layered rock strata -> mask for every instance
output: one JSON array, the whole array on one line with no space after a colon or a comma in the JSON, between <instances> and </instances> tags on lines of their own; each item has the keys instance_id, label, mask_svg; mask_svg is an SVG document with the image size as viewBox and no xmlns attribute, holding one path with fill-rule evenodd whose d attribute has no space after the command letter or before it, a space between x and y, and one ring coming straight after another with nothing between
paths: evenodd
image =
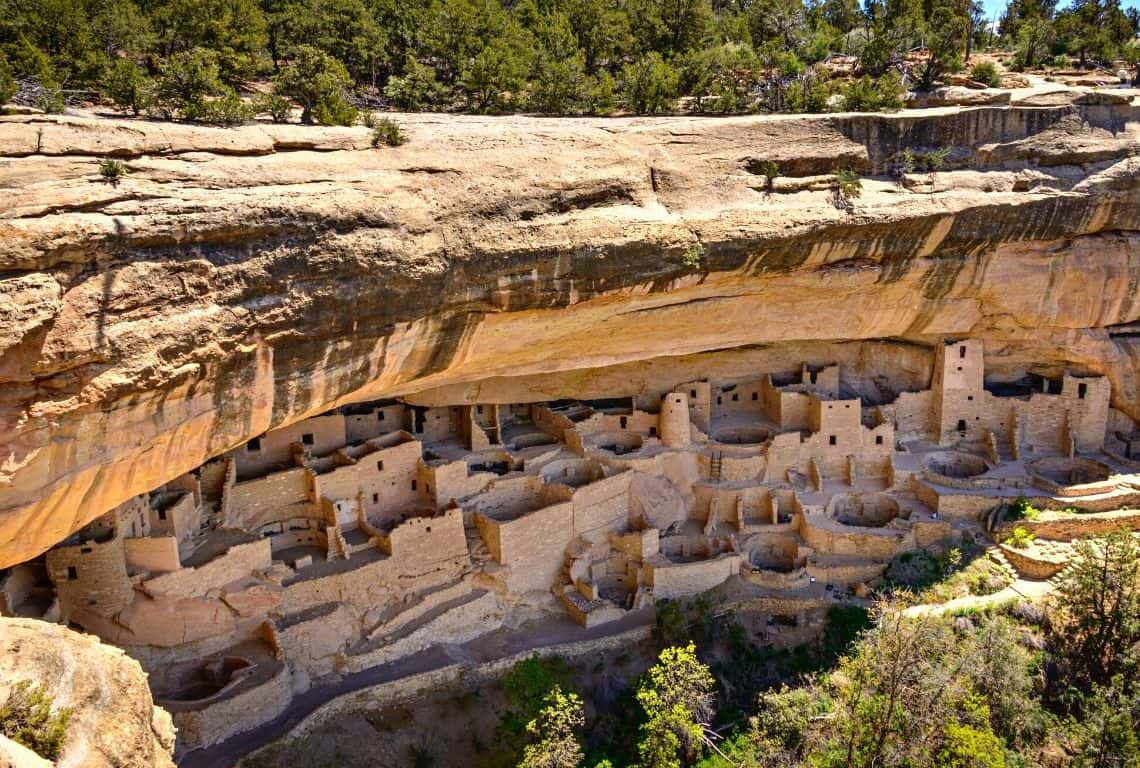
<instances>
[{"instance_id":1,"label":"layered rock strata","mask_svg":"<svg viewBox=\"0 0 1140 768\"><path fill-rule=\"evenodd\" d=\"M2 118L0 128L0 567L29 559L129 497L153 488L250 438L342 403L396 395L421 404L515 402L661 392L674 381L827 362L845 363L861 396L886 402L900 389L928 385L932 346L944 337L984 340L989 375L1092 373L1110 378L1114 408L1140 419L1140 159L1140 109L1125 100L1084 97L1063 105L918 110L892 115L700 119L558 120L411 115L399 118L411 140L401 148L370 148L368 130L257 126L228 130L86 118ZM892 171L906 146L917 154L951 147L945 171L900 177ZM861 196L837 201L829 175L839 167L862 174ZM101 182L97 164L108 156L122 158L129 174L116 185Z\"/></svg>"}]
</instances>

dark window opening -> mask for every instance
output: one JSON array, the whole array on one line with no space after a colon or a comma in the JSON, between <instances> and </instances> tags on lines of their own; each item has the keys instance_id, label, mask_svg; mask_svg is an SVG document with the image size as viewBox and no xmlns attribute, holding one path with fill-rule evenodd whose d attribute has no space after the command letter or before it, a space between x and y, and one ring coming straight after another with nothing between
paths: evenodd
<instances>
[{"instance_id":1,"label":"dark window opening","mask_svg":"<svg viewBox=\"0 0 1140 768\"><path fill-rule=\"evenodd\" d=\"M1082 383L1078 385L1078 399L1085 399L1087 392L1087 384Z\"/></svg>"},{"instance_id":2,"label":"dark window opening","mask_svg":"<svg viewBox=\"0 0 1140 768\"><path fill-rule=\"evenodd\" d=\"M377 461L377 470L379 471L383 471L384 469L384 464L383 460L379 460L381 461Z\"/></svg>"},{"instance_id":3,"label":"dark window opening","mask_svg":"<svg viewBox=\"0 0 1140 768\"><path fill-rule=\"evenodd\" d=\"M429 526L426 527L426 532L429 533L431 533L431 527Z\"/></svg>"},{"instance_id":4,"label":"dark window opening","mask_svg":"<svg viewBox=\"0 0 1140 768\"><path fill-rule=\"evenodd\" d=\"M416 492L417 488L417 481L412 479L411 484L411 490Z\"/></svg>"},{"instance_id":5,"label":"dark window opening","mask_svg":"<svg viewBox=\"0 0 1140 768\"><path fill-rule=\"evenodd\" d=\"M81 549L81 553L85 554L89 554L94 550L90 547L82 547Z\"/></svg>"},{"instance_id":6,"label":"dark window opening","mask_svg":"<svg viewBox=\"0 0 1140 768\"><path fill-rule=\"evenodd\" d=\"M425 484L425 492L430 493L431 493L431 489L430 484Z\"/></svg>"},{"instance_id":7,"label":"dark window opening","mask_svg":"<svg viewBox=\"0 0 1140 768\"><path fill-rule=\"evenodd\" d=\"M734 393L732 396L732 401L734 402L738 402L739 400L739 395Z\"/></svg>"},{"instance_id":8,"label":"dark window opening","mask_svg":"<svg viewBox=\"0 0 1140 768\"><path fill-rule=\"evenodd\" d=\"M970 395L967 397L968 401L973 401L974 399L975 398L971 395Z\"/></svg>"},{"instance_id":9,"label":"dark window opening","mask_svg":"<svg viewBox=\"0 0 1140 768\"><path fill-rule=\"evenodd\" d=\"M78 577L77 568L74 566L67 566L67 579L70 581L76 580Z\"/></svg>"},{"instance_id":10,"label":"dark window opening","mask_svg":"<svg viewBox=\"0 0 1140 768\"><path fill-rule=\"evenodd\" d=\"M960 419L957 424L957 431L964 433L967 429L967 424L964 419Z\"/></svg>"},{"instance_id":11,"label":"dark window opening","mask_svg":"<svg viewBox=\"0 0 1140 768\"><path fill-rule=\"evenodd\" d=\"M373 503L378 503L379 499L379 497L378 493L373 493L372 495L372 499Z\"/></svg>"},{"instance_id":12,"label":"dark window opening","mask_svg":"<svg viewBox=\"0 0 1140 768\"><path fill-rule=\"evenodd\" d=\"M385 414L383 411L379 411L377 415L378 417L378 421L384 421L385 419Z\"/></svg>"},{"instance_id":13,"label":"dark window opening","mask_svg":"<svg viewBox=\"0 0 1140 768\"><path fill-rule=\"evenodd\" d=\"M753 392L751 398L754 402L758 400L758 394L757 392Z\"/></svg>"},{"instance_id":14,"label":"dark window opening","mask_svg":"<svg viewBox=\"0 0 1140 768\"><path fill-rule=\"evenodd\" d=\"M829 438L829 445L833 446L837 445L837 436L835 435L830 435Z\"/></svg>"},{"instance_id":15,"label":"dark window opening","mask_svg":"<svg viewBox=\"0 0 1140 768\"><path fill-rule=\"evenodd\" d=\"M878 445L882 445L883 443L883 436L878 434L875 438L875 444Z\"/></svg>"},{"instance_id":16,"label":"dark window opening","mask_svg":"<svg viewBox=\"0 0 1140 768\"><path fill-rule=\"evenodd\" d=\"M717 405L721 405L722 403L722 397L718 396L717 399Z\"/></svg>"},{"instance_id":17,"label":"dark window opening","mask_svg":"<svg viewBox=\"0 0 1140 768\"><path fill-rule=\"evenodd\" d=\"M158 510L158 519L161 521L165 521L167 518L167 510Z\"/></svg>"},{"instance_id":18,"label":"dark window opening","mask_svg":"<svg viewBox=\"0 0 1140 768\"><path fill-rule=\"evenodd\" d=\"M248 442L246 447L248 452L259 451L261 448L261 438L253 438Z\"/></svg>"},{"instance_id":19,"label":"dark window opening","mask_svg":"<svg viewBox=\"0 0 1140 768\"><path fill-rule=\"evenodd\" d=\"M314 435L311 433L305 433L301 435L301 440L304 445L314 445Z\"/></svg>"},{"instance_id":20,"label":"dark window opening","mask_svg":"<svg viewBox=\"0 0 1140 768\"><path fill-rule=\"evenodd\" d=\"M655 427L650 427L649 430L649 434L652 438L653 437L657 436L657 428Z\"/></svg>"},{"instance_id":21,"label":"dark window opening","mask_svg":"<svg viewBox=\"0 0 1140 768\"><path fill-rule=\"evenodd\" d=\"M623 416L621 417L620 418L620 426L622 429L626 429L628 424L628 420L627 417Z\"/></svg>"},{"instance_id":22,"label":"dark window opening","mask_svg":"<svg viewBox=\"0 0 1140 768\"><path fill-rule=\"evenodd\" d=\"M690 398L695 399L696 399L697 395L696 390L691 388L690 393Z\"/></svg>"},{"instance_id":23,"label":"dark window opening","mask_svg":"<svg viewBox=\"0 0 1140 768\"><path fill-rule=\"evenodd\" d=\"M813 384L817 383L817 378L818 374L815 372L811 372L809 375L809 380L811 384Z\"/></svg>"},{"instance_id":24,"label":"dark window opening","mask_svg":"<svg viewBox=\"0 0 1140 768\"><path fill-rule=\"evenodd\" d=\"M963 370L962 366L957 366L957 371L960 372Z\"/></svg>"},{"instance_id":25,"label":"dark window opening","mask_svg":"<svg viewBox=\"0 0 1140 768\"><path fill-rule=\"evenodd\" d=\"M482 414L484 413L484 409L482 405L477 405L476 408L478 414Z\"/></svg>"},{"instance_id":26,"label":"dark window opening","mask_svg":"<svg viewBox=\"0 0 1140 768\"><path fill-rule=\"evenodd\" d=\"M959 355L960 359L964 359L966 356L966 348L964 345L959 347Z\"/></svg>"}]
</instances>

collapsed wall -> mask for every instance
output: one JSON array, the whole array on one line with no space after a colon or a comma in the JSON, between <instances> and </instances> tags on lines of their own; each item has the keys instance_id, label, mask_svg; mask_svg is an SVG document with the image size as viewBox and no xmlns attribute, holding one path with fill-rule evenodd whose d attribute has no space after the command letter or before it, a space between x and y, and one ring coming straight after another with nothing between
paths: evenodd
<instances>
[{"instance_id":1,"label":"collapsed wall","mask_svg":"<svg viewBox=\"0 0 1140 768\"><path fill-rule=\"evenodd\" d=\"M28 560L111 508L259 435L344 403L396 396L422 406L646 395L681 381L840 362L870 403L927 387L933 348L944 337L984 340L989 370L997 378L1097 373L1109 378L1114 408L1140 418L1140 296L1140 199L1137 108L1126 100L1080 99L1062 106L1023 105L871 115L783 118L578 120L401 117L411 141L401 148L369 149L367 130L253 126L230 131L139 122L37 117L0 117L0 151L5 167L0 239L6 271L0 279L0 542L0 567ZM885 174L901 147L953 150L933 192ZM837 209L826 175L839 166L868 174L852 211ZM97 161L107 155L124 157L130 174L115 187L97 182ZM782 169L773 187L755 169L769 159Z\"/></svg>"}]
</instances>

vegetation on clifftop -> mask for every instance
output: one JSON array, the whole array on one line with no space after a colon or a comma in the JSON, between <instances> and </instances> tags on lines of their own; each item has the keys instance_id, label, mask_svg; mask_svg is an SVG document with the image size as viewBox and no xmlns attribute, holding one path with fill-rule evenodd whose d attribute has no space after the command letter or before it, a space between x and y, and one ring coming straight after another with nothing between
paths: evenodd
<instances>
[{"instance_id":1,"label":"vegetation on clifftop","mask_svg":"<svg viewBox=\"0 0 1140 768\"><path fill-rule=\"evenodd\" d=\"M969 64L972 52L997 44L1016 50L1012 68L1052 62L1092 65L1140 59L1134 40L1140 16L1114 0L1075 0L1067 7L1039 0L1011 0L995 31L978 0L735 0L187 0L0 0L0 103L16 94L16 79L23 83L23 100L49 111L60 111L69 99L104 98L129 113L229 124L251 118L255 110L278 118L283 112L264 99L238 100L237 92L270 91L301 106L303 123L350 124L359 109L388 105L411 110L531 111L553 114L606 114L618 108L648 114L685 108L698 112L871 110L897 107L903 85L926 87ZM851 66L822 66L836 55L852 56ZM982 67L974 75L993 85L997 73Z\"/></svg>"}]
</instances>

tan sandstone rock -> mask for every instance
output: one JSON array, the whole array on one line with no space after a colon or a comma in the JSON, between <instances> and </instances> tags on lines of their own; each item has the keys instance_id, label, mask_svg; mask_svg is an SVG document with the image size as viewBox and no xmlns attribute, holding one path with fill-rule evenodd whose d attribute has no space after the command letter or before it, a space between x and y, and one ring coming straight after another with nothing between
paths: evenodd
<instances>
[{"instance_id":1,"label":"tan sandstone rock","mask_svg":"<svg viewBox=\"0 0 1140 768\"><path fill-rule=\"evenodd\" d=\"M801 361L849 360L845 375L861 391L890 389L894 360L923 355L946 336L982 339L991 375L1099 373L1112 380L1115 408L1140 418L1140 343L1117 329L1140 320L1140 164L1129 155L1140 143L1137 108L1123 103L1071 104L942 108L878 115L562 120L431 115L396 116L411 140L400 148L369 148L367 130L258 126L229 130L137 121L40 116L0 118L0 567L30 558L113 506L264 432L345 402L397 395L421 403L518 402L582 396L650 393L733 366L764 362L757 370L797 369ZM901 188L892 176L902 146L954 149L931 190ZM780 178L827 177L838 167L863 173L862 194L845 210L826 183L768 185L762 169L777 162ZM107 154L123 158L129 173L116 186L100 182L97 163ZM1019 186L1014 175L1028 167L1047 176ZM700 254L699 267L686 266L686 253Z\"/></svg>"}]
</instances>

